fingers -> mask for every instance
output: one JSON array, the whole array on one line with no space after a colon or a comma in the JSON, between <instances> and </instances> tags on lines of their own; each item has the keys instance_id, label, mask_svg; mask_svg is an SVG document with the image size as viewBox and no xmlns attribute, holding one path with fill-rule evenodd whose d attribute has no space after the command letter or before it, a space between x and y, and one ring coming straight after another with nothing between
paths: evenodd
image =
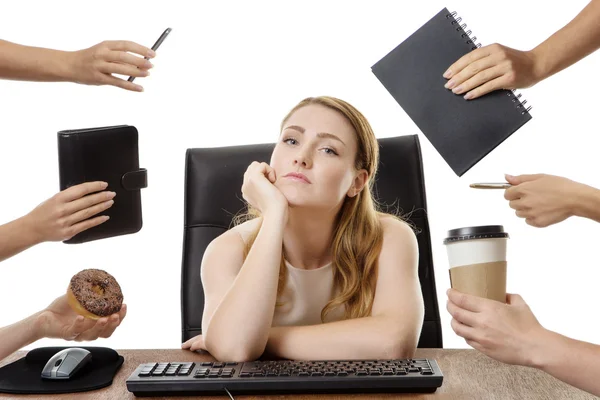
<instances>
[{"instance_id":1,"label":"fingers","mask_svg":"<svg viewBox=\"0 0 600 400\"><path fill-rule=\"evenodd\" d=\"M484 310L487 302L493 300L489 300L474 296L462 293L454 289L449 289L447 293L449 300L457 306L465 310L473 312L480 312Z\"/></svg>"},{"instance_id":2,"label":"fingers","mask_svg":"<svg viewBox=\"0 0 600 400\"><path fill-rule=\"evenodd\" d=\"M544 176L544 174L525 174L517 176L505 175L511 184L516 185L526 182L536 180Z\"/></svg>"},{"instance_id":3,"label":"fingers","mask_svg":"<svg viewBox=\"0 0 600 400\"><path fill-rule=\"evenodd\" d=\"M452 89L453 93L457 94L461 94L503 74L502 68L497 66L494 59L491 57L485 57L473 62L467 66L444 85L448 89Z\"/></svg>"},{"instance_id":4,"label":"fingers","mask_svg":"<svg viewBox=\"0 0 600 400\"><path fill-rule=\"evenodd\" d=\"M110 85L121 88L127 90L138 92L143 92L143 87L132 82L112 76L113 75L104 74L101 79L101 83L106 85Z\"/></svg>"},{"instance_id":5,"label":"fingers","mask_svg":"<svg viewBox=\"0 0 600 400\"><path fill-rule=\"evenodd\" d=\"M499 89L505 88L505 81L504 76L501 76L486 82L482 85L477 87L469 92L464 96L465 100L472 100L480 97L486 94Z\"/></svg>"},{"instance_id":6,"label":"fingers","mask_svg":"<svg viewBox=\"0 0 600 400\"><path fill-rule=\"evenodd\" d=\"M271 183L275 183L276 177L275 171L267 162L259 162L255 161L251 163L248 169L248 172L256 172L261 174L265 176Z\"/></svg>"},{"instance_id":7,"label":"fingers","mask_svg":"<svg viewBox=\"0 0 600 400\"><path fill-rule=\"evenodd\" d=\"M484 351L484 347L478 342L474 340L466 340L466 343L473 348L483 353Z\"/></svg>"},{"instance_id":8,"label":"fingers","mask_svg":"<svg viewBox=\"0 0 600 400\"><path fill-rule=\"evenodd\" d=\"M129 53L120 51L108 51L104 58L107 61L112 64L116 63L133 66L143 70L147 70L153 67L153 64L145 58L139 57Z\"/></svg>"},{"instance_id":9,"label":"fingers","mask_svg":"<svg viewBox=\"0 0 600 400\"><path fill-rule=\"evenodd\" d=\"M103 327L98 330L96 337L92 336L85 340L93 340L99 337L102 338L109 338L113 334L116 329L122 322L125 317L127 310L126 304L123 304L120 311L106 318L107 320Z\"/></svg>"},{"instance_id":10,"label":"fingers","mask_svg":"<svg viewBox=\"0 0 600 400\"><path fill-rule=\"evenodd\" d=\"M104 215L106 216L100 216L90 219L88 219L71 226L69 234L70 238L74 236L79 233L91 228L99 225L107 221L111 217Z\"/></svg>"},{"instance_id":11,"label":"fingers","mask_svg":"<svg viewBox=\"0 0 600 400\"><path fill-rule=\"evenodd\" d=\"M201 350L205 350L204 343L203 339L201 335L198 336L196 340L192 343L189 349L189 350L194 351Z\"/></svg>"},{"instance_id":12,"label":"fingers","mask_svg":"<svg viewBox=\"0 0 600 400\"><path fill-rule=\"evenodd\" d=\"M505 190L504 195L505 200L514 201L520 199L522 194L521 193L518 187L519 186L514 186Z\"/></svg>"},{"instance_id":13,"label":"fingers","mask_svg":"<svg viewBox=\"0 0 600 400\"><path fill-rule=\"evenodd\" d=\"M527 218L531 217L531 210L527 209L525 210L517 210L515 211L515 215L520 218Z\"/></svg>"},{"instance_id":14,"label":"fingers","mask_svg":"<svg viewBox=\"0 0 600 400\"><path fill-rule=\"evenodd\" d=\"M513 294L507 293L506 298L507 304L514 305L526 305L526 303L522 297L518 294Z\"/></svg>"},{"instance_id":15,"label":"fingers","mask_svg":"<svg viewBox=\"0 0 600 400\"><path fill-rule=\"evenodd\" d=\"M477 316L476 314L470 311L463 309L459 308L457 305L450 301L447 301L447 310L453 318L462 324L472 327L476 326L476 322Z\"/></svg>"},{"instance_id":16,"label":"fingers","mask_svg":"<svg viewBox=\"0 0 600 400\"><path fill-rule=\"evenodd\" d=\"M267 177L271 183L275 183L276 181L276 174L274 169L270 167L269 168L270 170L268 171L267 176Z\"/></svg>"},{"instance_id":17,"label":"fingers","mask_svg":"<svg viewBox=\"0 0 600 400\"><path fill-rule=\"evenodd\" d=\"M545 227L549 224L543 224L538 221L536 217L527 217L525 220L526 223L531 226L539 228Z\"/></svg>"},{"instance_id":18,"label":"fingers","mask_svg":"<svg viewBox=\"0 0 600 400\"><path fill-rule=\"evenodd\" d=\"M462 324L453 318L451 321L451 326L453 330L457 335L462 337L468 340L474 340L476 337L476 333L475 329L466 325Z\"/></svg>"},{"instance_id":19,"label":"fingers","mask_svg":"<svg viewBox=\"0 0 600 400\"><path fill-rule=\"evenodd\" d=\"M185 342L181 345L181 348L184 349L190 348L195 341L200 337L202 336L200 335L198 335L191 338Z\"/></svg>"},{"instance_id":20,"label":"fingers","mask_svg":"<svg viewBox=\"0 0 600 400\"><path fill-rule=\"evenodd\" d=\"M117 41L106 41L104 42L109 49L133 53L138 54L144 57L152 58L155 56L155 52L147 47L143 46L131 41L119 40Z\"/></svg>"},{"instance_id":21,"label":"fingers","mask_svg":"<svg viewBox=\"0 0 600 400\"><path fill-rule=\"evenodd\" d=\"M131 65L116 63L104 63L99 66L99 71L105 74L117 74L126 76L143 77L147 77L150 73L145 69L141 69Z\"/></svg>"},{"instance_id":22,"label":"fingers","mask_svg":"<svg viewBox=\"0 0 600 400\"><path fill-rule=\"evenodd\" d=\"M449 67L443 76L448 79L451 78L459 73L468 65L480 59L488 56L490 53L489 45L485 47L476 49L467 54L462 57Z\"/></svg>"},{"instance_id":23,"label":"fingers","mask_svg":"<svg viewBox=\"0 0 600 400\"><path fill-rule=\"evenodd\" d=\"M78 337L81 332L85 330L84 325L84 316L77 316L75 320L61 335L63 339L68 340L74 340Z\"/></svg>"},{"instance_id":24,"label":"fingers","mask_svg":"<svg viewBox=\"0 0 600 400\"><path fill-rule=\"evenodd\" d=\"M127 308L126 304L122 304L121 308L118 314L119 314L120 321L123 321L127 314Z\"/></svg>"},{"instance_id":25,"label":"fingers","mask_svg":"<svg viewBox=\"0 0 600 400\"><path fill-rule=\"evenodd\" d=\"M524 210L527 208L524 204L523 200L521 199L518 199L514 200L510 200L509 203L509 207L515 210Z\"/></svg>"},{"instance_id":26,"label":"fingers","mask_svg":"<svg viewBox=\"0 0 600 400\"><path fill-rule=\"evenodd\" d=\"M108 209L114 204L114 200L109 200L104 202L77 212L66 219L69 226L75 224L79 222L87 219Z\"/></svg>"},{"instance_id":27,"label":"fingers","mask_svg":"<svg viewBox=\"0 0 600 400\"><path fill-rule=\"evenodd\" d=\"M88 182L76 185L62 191L57 196L61 201L66 202L70 202L74 200L79 199L88 194L98 192L103 190L107 188L108 183L100 181L94 182Z\"/></svg>"},{"instance_id":28,"label":"fingers","mask_svg":"<svg viewBox=\"0 0 600 400\"><path fill-rule=\"evenodd\" d=\"M95 324L91 326L91 327L84 331L77 337L76 341L88 341L97 339L102 332L108 324L108 318L104 317L95 321Z\"/></svg>"},{"instance_id":29,"label":"fingers","mask_svg":"<svg viewBox=\"0 0 600 400\"><path fill-rule=\"evenodd\" d=\"M91 207L113 199L117 194L114 192L104 191L97 193L91 194L78 199L72 201L67 204L65 208L65 213L68 215L73 214L79 211L84 210Z\"/></svg>"},{"instance_id":30,"label":"fingers","mask_svg":"<svg viewBox=\"0 0 600 400\"><path fill-rule=\"evenodd\" d=\"M120 314L114 314L109 317L107 322L103 329L98 333L98 337L103 338L109 338L114 332L121 322L119 315Z\"/></svg>"}]
</instances>

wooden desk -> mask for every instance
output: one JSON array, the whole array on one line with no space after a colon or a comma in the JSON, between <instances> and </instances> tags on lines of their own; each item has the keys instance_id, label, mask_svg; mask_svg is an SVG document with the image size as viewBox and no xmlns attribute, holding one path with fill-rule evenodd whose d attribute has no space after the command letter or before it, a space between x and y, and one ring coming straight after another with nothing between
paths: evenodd
<instances>
[{"instance_id":1,"label":"wooden desk","mask_svg":"<svg viewBox=\"0 0 600 400\"><path fill-rule=\"evenodd\" d=\"M418 349L416 358L433 358L437 361L444 375L444 382L436 392L431 394L368 394L308 395L239 396L235 394L235 399L287 399L316 400L321 398L331 400L351 399L370 400L380 399L459 400L526 400L535 399L554 400L567 399L571 400L592 399L596 397L568 385L538 370L522 367L509 366L495 361L474 350L466 349ZM0 394L0 399L12 398L23 399L63 400L76 399L113 400L136 399L134 395L127 391L125 381L139 364L148 362L171 361L213 361L212 357L180 350L117 350L125 359L111 386L99 390L75 394L45 395L14 395ZM11 362L24 356L26 352L20 351L7 358L0 366ZM227 396L208 396L201 399L228 399ZM170 397L167 399L189 399L192 397Z\"/></svg>"}]
</instances>

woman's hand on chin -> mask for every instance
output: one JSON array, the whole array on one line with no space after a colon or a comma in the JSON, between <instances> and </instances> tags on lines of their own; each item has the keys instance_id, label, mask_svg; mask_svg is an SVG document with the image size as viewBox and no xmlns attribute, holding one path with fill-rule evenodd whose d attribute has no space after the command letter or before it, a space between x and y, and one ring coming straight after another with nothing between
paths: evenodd
<instances>
[{"instance_id":1,"label":"woman's hand on chin","mask_svg":"<svg viewBox=\"0 0 600 400\"><path fill-rule=\"evenodd\" d=\"M259 210L264 218L282 218L285 222L287 218L289 204L287 199L283 194L274 184L277 178L275 170L267 163L252 162L245 172L242 188L243 198L253 207Z\"/></svg>"}]
</instances>

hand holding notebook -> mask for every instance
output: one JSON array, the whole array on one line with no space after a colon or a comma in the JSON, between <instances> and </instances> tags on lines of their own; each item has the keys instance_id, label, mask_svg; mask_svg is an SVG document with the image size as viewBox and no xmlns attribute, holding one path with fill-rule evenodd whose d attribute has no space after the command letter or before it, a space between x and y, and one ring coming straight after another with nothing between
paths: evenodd
<instances>
[{"instance_id":1,"label":"hand holding notebook","mask_svg":"<svg viewBox=\"0 0 600 400\"><path fill-rule=\"evenodd\" d=\"M445 8L372 67L372 71L388 91L415 123L458 176L461 176L529 120L531 116L521 100L510 91L506 90L492 92L478 99L468 101L444 87L447 82L443 75L449 66L464 55L477 48L470 36L470 31L465 31L466 25L460 25L461 19Z\"/></svg>"},{"instance_id":2,"label":"hand holding notebook","mask_svg":"<svg viewBox=\"0 0 600 400\"><path fill-rule=\"evenodd\" d=\"M520 51L498 44L494 44L476 49L462 57L450 66L443 76L449 80L444 87L468 100L475 99L495 90L524 88L532 86L541 79L535 64L535 57L532 51Z\"/></svg>"},{"instance_id":3,"label":"hand holding notebook","mask_svg":"<svg viewBox=\"0 0 600 400\"><path fill-rule=\"evenodd\" d=\"M99 225L76 235L64 243L79 243L137 232L142 228L141 189L147 187L147 171L139 166L138 143L138 133L136 127L124 125L119 126L64 131L58 132L59 163L60 173L60 186L62 190L84 182L103 181L108 183L107 191L115 192L114 204L102 214L111 218Z\"/></svg>"}]
</instances>

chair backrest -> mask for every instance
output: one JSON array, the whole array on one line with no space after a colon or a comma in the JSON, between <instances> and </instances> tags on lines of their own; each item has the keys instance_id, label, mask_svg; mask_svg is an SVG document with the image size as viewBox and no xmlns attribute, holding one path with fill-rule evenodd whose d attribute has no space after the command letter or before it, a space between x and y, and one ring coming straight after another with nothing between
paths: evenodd
<instances>
[{"instance_id":1,"label":"chair backrest","mask_svg":"<svg viewBox=\"0 0 600 400\"><path fill-rule=\"evenodd\" d=\"M245 205L242 199L241 190L244 171L252 161L269 162L274 144L259 144L216 148L204 148L188 149L186 155L185 192L185 208L181 287L182 341L186 340L202 332L201 324L204 305L204 296L200 274L200 266L205 249L211 241L231 227L232 219ZM380 164L375 185L375 196L380 203L410 214L409 219L418 229L417 237L420 255L419 260L419 275L425 306L425 318L418 346L428 348L442 348L442 334L436 290L432 256L430 234L426 210L426 198L420 147L417 135L395 137L380 139Z\"/></svg>"}]
</instances>

